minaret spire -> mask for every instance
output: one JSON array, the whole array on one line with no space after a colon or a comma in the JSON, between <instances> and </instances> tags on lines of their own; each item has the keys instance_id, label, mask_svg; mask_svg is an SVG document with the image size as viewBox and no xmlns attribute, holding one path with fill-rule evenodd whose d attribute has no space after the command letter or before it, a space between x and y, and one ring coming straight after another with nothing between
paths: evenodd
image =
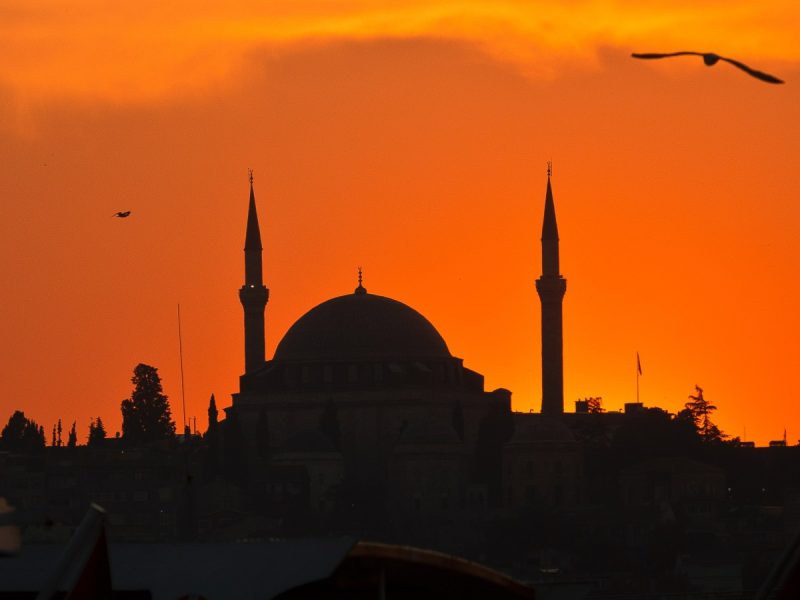
<instances>
[{"instance_id":1,"label":"minaret spire","mask_svg":"<svg viewBox=\"0 0 800 600\"><path fill-rule=\"evenodd\" d=\"M358 267L358 285L354 292L355 294L359 295L366 294L367 292L366 288L363 287L363 272L361 267Z\"/></svg>"},{"instance_id":2,"label":"minaret spire","mask_svg":"<svg viewBox=\"0 0 800 600\"><path fill-rule=\"evenodd\" d=\"M541 241L542 247L542 275L536 282L536 287L541 303L542 359L542 414L563 414L563 347L562 302L566 289L566 280L560 275L559 258L559 241L554 202L551 184L552 163L548 161L547 168L547 184Z\"/></svg>"},{"instance_id":3,"label":"minaret spire","mask_svg":"<svg viewBox=\"0 0 800 600\"><path fill-rule=\"evenodd\" d=\"M250 193L247 224L245 246L245 251L250 250L262 250L260 231L255 201L253 171L249 170Z\"/></svg>"},{"instance_id":4,"label":"minaret spire","mask_svg":"<svg viewBox=\"0 0 800 600\"><path fill-rule=\"evenodd\" d=\"M559 275L559 239L551 181L552 165L548 160L547 176L547 183L544 214L541 239L542 245L542 271L543 275Z\"/></svg>"},{"instance_id":5,"label":"minaret spire","mask_svg":"<svg viewBox=\"0 0 800 600\"><path fill-rule=\"evenodd\" d=\"M245 373L251 372L261 367L265 360L265 323L264 312L269 295L269 291L263 284L262 249L261 238L255 199L253 180L253 171L249 169L250 194L244 251L245 255L245 283L239 291L239 295L244 311L245 355Z\"/></svg>"}]
</instances>

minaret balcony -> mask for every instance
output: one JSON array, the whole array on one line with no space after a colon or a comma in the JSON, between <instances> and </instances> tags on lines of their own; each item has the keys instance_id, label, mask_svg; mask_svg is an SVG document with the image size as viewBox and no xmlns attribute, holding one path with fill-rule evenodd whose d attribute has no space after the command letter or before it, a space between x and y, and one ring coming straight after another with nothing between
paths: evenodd
<instances>
[{"instance_id":1,"label":"minaret balcony","mask_svg":"<svg viewBox=\"0 0 800 600\"><path fill-rule=\"evenodd\" d=\"M547 296L549 298L555 297L559 299L566 293L566 279L559 275L560 276L553 276L541 277L536 280L536 287L537 291L541 297Z\"/></svg>"},{"instance_id":2,"label":"minaret balcony","mask_svg":"<svg viewBox=\"0 0 800 600\"><path fill-rule=\"evenodd\" d=\"M251 305L263 307L267 302L269 297L269 290L263 285L249 284L245 284L239 291L240 302L241 301L243 305Z\"/></svg>"}]
</instances>

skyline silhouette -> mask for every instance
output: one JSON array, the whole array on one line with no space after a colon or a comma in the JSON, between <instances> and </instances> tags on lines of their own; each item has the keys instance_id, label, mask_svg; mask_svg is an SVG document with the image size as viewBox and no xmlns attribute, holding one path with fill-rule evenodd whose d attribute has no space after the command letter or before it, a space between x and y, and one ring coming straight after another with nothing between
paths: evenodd
<instances>
[{"instance_id":1,"label":"skyline silhouette","mask_svg":"<svg viewBox=\"0 0 800 600\"><path fill-rule=\"evenodd\" d=\"M320 301L352 290L356 265L365 266L369 291L396 298L422 311L491 387L509 387L515 411L540 407L538 264L543 163L555 159L562 269L571 281L564 303L564 400L568 411L577 398L602 396L606 409L620 409L635 398L634 357L637 350L648 368L640 381L642 402L677 411L697 382L715 401L722 430L765 444L787 429L790 442L798 437L792 393L800 327L793 300L800 293L797 225L798 93L795 86L758 86L732 69L707 71L687 60L645 68L628 58L634 44L619 41L619 30L609 25L609 45L599 49L584 39L575 58L556 51L506 56L445 30L438 38L329 37L321 47L301 40L277 49L251 46L247 60L222 75L209 65L165 93L157 78L142 89L136 65L120 65L128 80L109 100L96 64L95 83L77 96L71 81L51 77L52 96L42 92L40 82L0 106L0 184L6 197L0 234L4 281L3 415L20 408L48 430L60 418L84 432L92 418L102 417L110 436L121 427L117 407L127 393L130 368L141 362L159 367L168 397L179 398L179 371L174 306L180 301L183 313L187 417L203 417L211 392L226 407L242 370L240 304L232 291L241 286L242 171L251 164L256 170L269 302L266 355L300 315ZM754 31L766 40L756 52L740 26L724 20L714 39L703 39L701 28L687 28L679 47L710 46L794 82L798 73L796 45L782 37L783 24L762 24ZM27 89L19 71L0 72L5 91ZM646 40L653 47L677 47L670 34L660 31ZM107 216L124 206L132 217L112 228ZM697 8L696 24L717 13Z\"/></svg>"},{"instance_id":2,"label":"skyline silhouette","mask_svg":"<svg viewBox=\"0 0 800 600\"><path fill-rule=\"evenodd\" d=\"M16 411L0 436L0 464L6 476L1 494L19 508L25 543L63 542L82 517L86 502L102 501L111 542L145 542L149 554L180 540L187 548L244 540L263 544L296 537L320 542L333 535L442 552L484 564L535 588L589 586L612 597L617 588L628 592L727 591L751 597L796 531L798 445L788 449L786 441L759 450L733 440L729 444L715 423L717 407L698 385L679 414L628 402L623 413L603 412L601 397L575 402L575 413L564 413L561 396L561 310L564 282L560 275L555 203L548 163L542 234L542 275L536 285L542 301L543 413L512 412L509 389L486 390L484 377L451 353L444 338L424 316L406 304L366 291L360 267L354 292L324 301L299 318L282 338L271 360L265 360L264 323L267 291L263 284L262 244L252 174L245 230L243 287L244 373L222 420L213 394L208 401L208 430L179 435L157 368L143 363L134 368L129 399L122 400L123 434L109 439L99 418L91 424L88 446L78 445L74 421L64 445L61 421L52 433L54 447L45 448L45 428ZM136 588L158 586L158 579L137 560L131 571L144 574ZM714 564L715 576L687 572L687 565ZM636 377L644 372L637 352ZM107 566L103 586L110 586Z\"/></svg>"}]
</instances>

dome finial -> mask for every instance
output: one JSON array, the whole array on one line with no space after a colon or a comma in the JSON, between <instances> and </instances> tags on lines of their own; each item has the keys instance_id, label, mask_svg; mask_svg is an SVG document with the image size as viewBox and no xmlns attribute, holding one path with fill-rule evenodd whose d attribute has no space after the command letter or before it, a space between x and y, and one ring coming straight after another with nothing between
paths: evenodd
<instances>
[{"instance_id":1,"label":"dome finial","mask_svg":"<svg viewBox=\"0 0 800 600\"><path fill-rule=\"evenodd\" d=\"M548 178L550 178L552 174L552 162L553 161L549 160L547 162L547 174Z\"/></svg>"},{"instance_id":2,"label":"dome finial","mask_svg":"<svg viewBox=\"0 0 800 600\"><path fill-rule=\"evenodd\" d=\"M363 274L362 269L359 265L358 270L358 286L355 290L355 294L366 294L367 292L366 288L364 288L362 284L363 280Z\"/></svg>"}]
</instances>

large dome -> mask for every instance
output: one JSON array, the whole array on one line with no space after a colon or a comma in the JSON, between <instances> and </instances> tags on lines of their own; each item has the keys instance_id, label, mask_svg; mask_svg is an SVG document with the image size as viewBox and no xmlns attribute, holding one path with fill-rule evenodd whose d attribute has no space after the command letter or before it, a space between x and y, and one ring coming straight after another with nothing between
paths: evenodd
<instances>
[{"instance_id":1,"label":"large dome","mask_svg":"<svg viewBox=\"0 0 800 600\"><path fill-rule=\"evenodd\" d=\"M427 319L409 306L389 298L368 293L360 286L354 294L334 298L320 304L301 317L287 332L276 348L274 361L321 361L447 358L451 356L444 339Z\"/></svg>"}]
</instances>

